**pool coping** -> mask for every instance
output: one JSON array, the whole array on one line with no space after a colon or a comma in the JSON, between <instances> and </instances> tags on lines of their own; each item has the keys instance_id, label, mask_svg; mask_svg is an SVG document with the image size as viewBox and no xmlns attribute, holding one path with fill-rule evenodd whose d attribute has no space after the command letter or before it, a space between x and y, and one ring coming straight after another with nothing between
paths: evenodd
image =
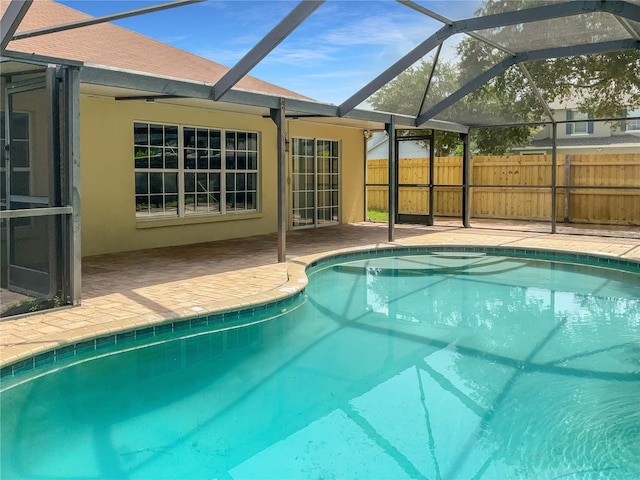
<instances>
[{"instance_id":1,"label":"pool coping","mask_svg":"<svg viewBox=\"0 0 640 480\"><path fill-rule=\"evenodd\" d=\"M394 252L405 255L447 251L480 253L576 263L616 269L640 274L640 260L622 258L616 254L585 253L553 248L461 244L410 244L387 243L346 248L290 258L287 263L287 281L277 287L248 298L204 304L196 311L167 315L135 315L99 325L66 330L64 339L43 336L35 346L15 345L3 347L0 362L0 379L12 377L23 372L86 352L171 332L184 331L205 325L222 326L248 312L255 314L273 307L278 307L290 304L302 295L308 283L308 274L311 269L335 262Z\"/></svg>"}]
</instances>

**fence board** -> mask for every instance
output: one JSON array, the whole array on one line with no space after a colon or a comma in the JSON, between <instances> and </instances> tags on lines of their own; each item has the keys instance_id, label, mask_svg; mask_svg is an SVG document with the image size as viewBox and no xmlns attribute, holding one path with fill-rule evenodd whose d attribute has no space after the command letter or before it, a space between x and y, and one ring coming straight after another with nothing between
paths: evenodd
<instances>
[{"instance_id":1,"label":"fence board","mask_svg":"<svg viewBox=\"0 0 640 480\"><path fill-rule=\"evenodd\" d=\"M556 219L582 223L623 224L640 225L640 158L640 154L557 155L557 174ZM471 216L481 218L549 220L551 216L551 155L526 155L522 156L480 156L472 158L471 175ZM461 216L462 193L460 187L434 187L434 214L444 216ZM462 157L436 157L434 165L434 181L436 185L462 185ZM428 214L428 188L403 188L399 193L398 207L401 213ZM399 183L428 184L428 158L399 160ZM388 184L387 160L368 160L367 177L369 183ZM383 210L388 209L388 195L386 187L367 187L368 208ZM576 187L631 187L635 188L564 189L565 185Z\"/></svg>"},{"instance_id":2,"label":"fence board","mask_svg":"<svg viewBox=\"0 0 640 480\"><path fill-rule=\"evenodd\" d=\"M388 184L388 162L385 158L384 160L367 160L367 183L372 184Z\"/></svg>"},{"instance_id":3,"label":"fence board","mask_svg":"<svg viewBox=\"0 0 640 480\"><path fill-rule=\"evenodd\" d=\"M606 155L572 155L568 156L571 167L571 173L570 184L576 186L598 185L599 186L620 186L635 187L640 186L640 154L608 154Z\"/></svg>"}]
</instances>

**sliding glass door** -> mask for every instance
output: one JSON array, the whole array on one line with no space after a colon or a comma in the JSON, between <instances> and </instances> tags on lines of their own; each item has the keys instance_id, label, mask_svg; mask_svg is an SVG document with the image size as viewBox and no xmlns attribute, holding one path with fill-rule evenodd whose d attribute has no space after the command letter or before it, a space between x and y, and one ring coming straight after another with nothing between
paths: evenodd
<instances>
[{"instance_id":1,"label":"sliding glass door","mask_svg":"<svg viewBox=\"0 0 640 480\"><path fill-rule=\"evenodd\" d=\"M295 138L293 142L292 163L292 224L294 229L305 228L338 224L340 220L340 161L339 142L334 140Z\"/></svg>"}]
</instances>

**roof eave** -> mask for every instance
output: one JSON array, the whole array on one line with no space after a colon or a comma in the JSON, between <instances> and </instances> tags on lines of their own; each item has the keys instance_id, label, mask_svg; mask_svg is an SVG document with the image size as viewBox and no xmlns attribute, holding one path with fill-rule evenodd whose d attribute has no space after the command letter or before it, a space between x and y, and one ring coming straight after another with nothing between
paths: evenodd
<instances>
[{"instance_id":1,"label":"roof eave","mask_svg":"<svg viewBox=\"0 0 640 480\"><path fill-rule=\"evenodd\" d=\"M152 92L161 95L168 95L199 99L208 99L214 102L213 84L147 74L138 72L90 64L85 64L80 72L80 83L130 89L134 91ZM330 118L340 118L338 106L303 99L263 93L234 88L226 93L221 103L245 105L273 109L278 109L280 105L280 98L285 98L287 112ZM415 128L415 117L367 110L354 109L343 117L366 122L389 123L392 116L397 126L410 127ZM468 133L468 127L453 123L434 120L420 127L464 133Z\"/></svg>"},{"instance_id":2,"label":"roof eave","mask_svg":"<svg viewBox=\"0 0 640 480\"><path fill-rule=\"evenodd\" d=\"M64 58L47 56L34 53L27 53L9 50L5 50L0 58L0 62L14 61L39 65L49 65L53 64L76 67L81 67L85 64L80 61L65 59Z\"/></svg>"}]
</instances>

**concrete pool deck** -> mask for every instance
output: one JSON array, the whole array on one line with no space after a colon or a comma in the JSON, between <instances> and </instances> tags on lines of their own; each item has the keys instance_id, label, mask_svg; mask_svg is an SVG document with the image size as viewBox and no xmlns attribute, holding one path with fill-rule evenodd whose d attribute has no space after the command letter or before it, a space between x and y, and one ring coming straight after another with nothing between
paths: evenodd
<instances>
[{"instance_id":1,"label":"concrete pool deck","mask_svg":"<svg viewBox=\"0 0 640 480\"><path fill-rule=\"evenodd\" d=\"M236 309L284 298L304 288L306 284L305 267L314 260L339 251L400 246L462 245L469 246L499 246L544 249L609 256L640 262L640 235L632 234L625 237L544 233L540 227L532 224L517 231L498 223L484 223L481 228L463 228L452 223L432 226L399 225L395 227L395 241L389 244L387 224L363 223L287 232L287 263L277 263L277 238L275 234L186 246L162 248L83 258L82 306L47 311L0 321L0 367L61 347L95 338L163 323L171 320Z\"/></svg>"}]
</instances>

